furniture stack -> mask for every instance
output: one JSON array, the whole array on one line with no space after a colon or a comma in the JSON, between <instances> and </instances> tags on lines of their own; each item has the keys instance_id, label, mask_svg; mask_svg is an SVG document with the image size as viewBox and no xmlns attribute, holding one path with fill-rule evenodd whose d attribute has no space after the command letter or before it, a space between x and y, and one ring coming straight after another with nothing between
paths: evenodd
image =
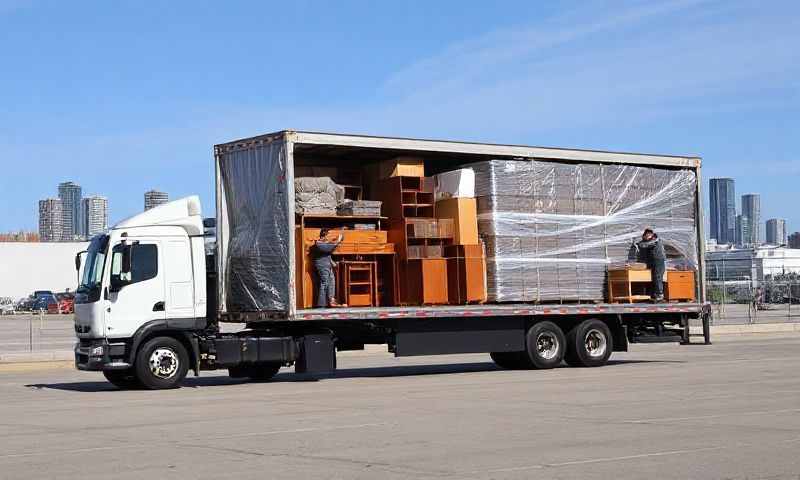
<instances>
[{"instance_id":1,"label":"furniture stack","mask_svg":"<svg viewBox=\"0 0 800 480\"><path fill-rule=\"evenodd\" d=\"M340 302L353 306L389 306L397 304L399 284L395 259L395 245L388 241L388 232L384 229L386 218L381 216L348 216L338 215L309 214L298 216L295 236L296 248L296 286L297 308L309 308L313 307L317 285L312 259L312 249L319 236L322 228L330 228L330 235L335 237L341 234L343 238L341 243L334 252L334 257L339 264L337 292ZM356 228L359 224L370 228Z\"/></svg>"},{"instance_id":2,"label":"furniture stack","mask_svg":"<svg viewBox=\"0 0 800 480\"><path fill-rule=\"evenodd\" d=\"M444 247L444 255L447 259L448 289L449 304L482 303L486 301L486 268L484 247L479 239L477 221L477 205L475 197L475 172L470 169L460 169L439 174L435 176L436 217L440 219L453 219L453 239L452 244Z\"/></svg>"},{"instance_id":3,"label":"furniture stack","mask_svg":"<svg viewBox=\"0 0 800 480\"><path fill-rule=\"evenodd\" d=\"M466 165L475 171L478 221L478 230L486 245L488 300L492 302L514 302L605 301L606 271L609 263L626 261L632 242L639 239L645 226L653 228L666 245L671 265L694 271L697 267L697 249L694 217L696 178L693 172L640 166L584 164L537 160L492 160Z\"/></svg>"},{"instance_id":4,"label":"furniture stack","mask_svg":"<svg viewBox=\"0 0 800 480\"><path fill-rule=\"evenodd\" d=\"M453 221L449 219L437 219L435 215L434 192L433 178L424 177L424 165L421 159L417 162L412 159L402 158L383 162L380 166L380 172L390 177L380 180L379 189L385 213L389 220L389 240L397 246L400 279L400 303L406 305L431 305L448 303L447 278L447 262L443 256L443 248L452 242L453 232Z\"/></svg>"}]
</instances>

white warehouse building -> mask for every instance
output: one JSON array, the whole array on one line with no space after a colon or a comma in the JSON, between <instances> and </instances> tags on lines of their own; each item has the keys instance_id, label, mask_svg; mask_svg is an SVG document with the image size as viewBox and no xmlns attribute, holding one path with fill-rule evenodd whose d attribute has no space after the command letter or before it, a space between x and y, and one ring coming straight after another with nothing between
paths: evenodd
<instances>
[{"instance_id":1,"label":"white warehouse building","mask_svg":"<svg viewBox=\"0 0 800 480\"><path fill-rule=\"evenodd\" d=\"M46 242L36 243L14 242L0 242L0 297L10 297L16 299L25 298L36 290L50 290L54 292L62 292L68 289L74 292L78 283L74 260L75 254L88 248L88 242Z\"/></svg>"},{"instance_id":2,"label":"white warehouse building","mask_svg":"<svg viewBox=\"0 0 800 480\"><path fill-rule=\"evenodd\" d=\"M765 246L754 249L736 249L709 251L706 258L706 278L711 281L722 281L751 280L754 276L756 280L763 281L766 277L790 274L800 274L800 249L794 249L782 247Z\"/></svg>"}]
</instances>

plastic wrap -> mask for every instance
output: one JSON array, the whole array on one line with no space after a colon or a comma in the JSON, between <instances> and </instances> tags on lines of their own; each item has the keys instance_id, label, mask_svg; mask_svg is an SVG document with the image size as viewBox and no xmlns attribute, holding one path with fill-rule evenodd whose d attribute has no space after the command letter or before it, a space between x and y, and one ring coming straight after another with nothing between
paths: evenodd
<instances>
[{"instance_id":1,"label":"plastic wrap","mask_svg":"<svg viewBox=\"0 0 800 480\"><path fill-rule=\"evenodd\" d=\"M224 195L224 208L227 213L227 242L223 291L228 312L289 312L290 261L289 244L292 238L289 231L289 217L286 164L286 150L283 142L275 141L270 143L254 145L245 150L235 150L222 153L218 157L220 174Z\"/></svg>"},{"instance_id":2,"label":"plastic wrap","mask_svg":"<svg viewBox=\"0 0 800 480\"><path fill-rule=\"evenodd\" d=\"M652 227L665 244L670 268L697 269L697 236L695 216L696 175L693 171L625 165L573 164L543 161L515 160L492 160L468 165L475 171L479 232L486 245L487 259L488 300L495 302L582 301L603 301L605 297L606 272L609 265L627 262L633 241L639 240L645 227Z\"/></svg>"},{"instance_id":3,"label":"plastic wrap","mask_svg":"<svg viewBox=\"0 0 800 480\"><path fill-rule=\"evenodd\" d=\"M344 200L344 188L336 184L330 177L301 177L295 179L295 211L299 214L326 214L335 215L339 204Z\"/></svg>"}]
</instances>

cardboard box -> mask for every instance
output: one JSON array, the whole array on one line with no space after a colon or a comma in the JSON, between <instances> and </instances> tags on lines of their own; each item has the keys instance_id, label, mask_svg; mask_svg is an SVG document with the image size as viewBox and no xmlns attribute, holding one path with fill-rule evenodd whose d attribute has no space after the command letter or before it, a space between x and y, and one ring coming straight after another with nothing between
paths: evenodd
<instances>
[{"instance_id":1,"label":"cardboard box","mask_svg":"<svg viewBox=\"0 0 800 480\"><path fill-rule=\"evenodd\" d=\"M387 178L400 176L415 177L425 177L424 161L421 157L400 156L379 163L379 178L383 179Z\"/></svg>"},{"instance_id":2,"label":"cardboard box","mask_svg":"<svg viewBox=\"0 0 800 480\"><path fill-rule=\"evenodd\" d=\"M475 198L453 198L436 202L435 211L436 218L452 218L454 222L454 229L453 244L474 245L479 243L477 223L477 207Z\"/></svg>"},{"instance_id":3,"label":"cardboard box","mask_svg":"<svg viewBox=\"0 0 800 480\"><path fill-rule=\"evenodd\" d=\"M434 176L435 182L435 197L436 201L451 198L471 198L475 197L475 172L471 169L459 169L453 171L445 172Z\"/></svg>"}]
</instances>

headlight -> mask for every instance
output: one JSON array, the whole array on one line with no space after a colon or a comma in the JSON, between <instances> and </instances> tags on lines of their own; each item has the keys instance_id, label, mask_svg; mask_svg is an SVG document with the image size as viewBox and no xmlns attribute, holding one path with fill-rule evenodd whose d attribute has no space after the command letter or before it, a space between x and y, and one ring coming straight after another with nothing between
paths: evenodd
<instances>
[{"instance_id":1,"label":"headlight","mask_svg":"<svg viewBox=\"0 0 800 480\"><path fill-rule=\"evenodd\" d=\"M96 357L102 357L104 353L104 346L100 345L102 346L93 347L91 350L90 355Z\"/></svg>"}]
</instances>

